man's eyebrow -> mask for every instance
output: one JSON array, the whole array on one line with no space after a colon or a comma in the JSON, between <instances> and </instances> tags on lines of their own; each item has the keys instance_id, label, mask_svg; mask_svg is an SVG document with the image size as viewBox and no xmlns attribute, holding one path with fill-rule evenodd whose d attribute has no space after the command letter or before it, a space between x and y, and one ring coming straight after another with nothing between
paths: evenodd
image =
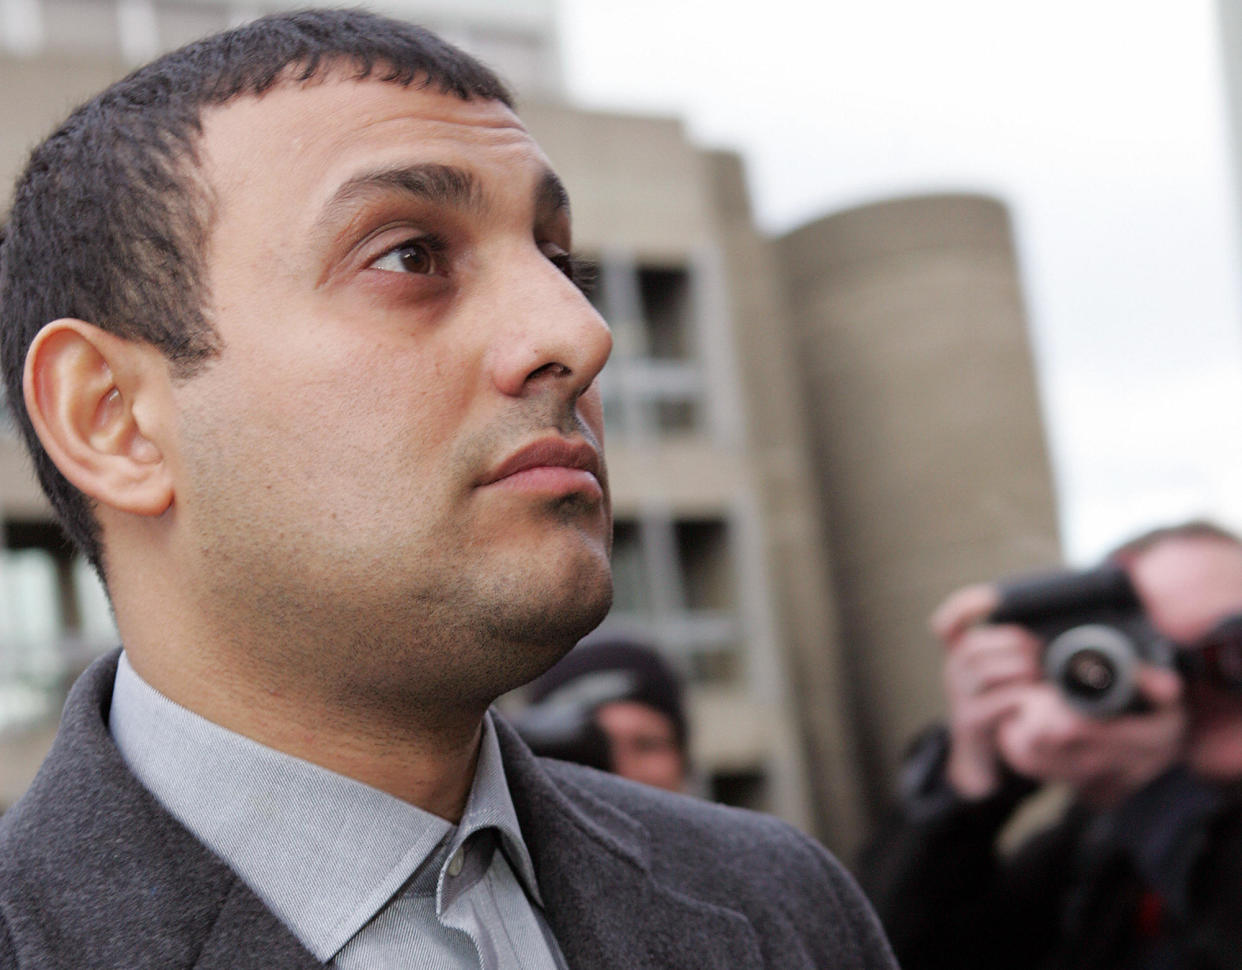
<instances>
[{"instance_id":1,"label":"man's eyebrow","mask_svg":"<svg viewBox=\"0 0 1242 970\"><path fill-rule=\"evenodd\" d=\"M351 208L358 200L377 193L397 192L431 204L461 209L479 209L483 203L483 197L477 181L471 173L449 165L427 163L374 170L355 176L342 184L325 205L318 221L320 225L331 222L334 213Z\"/></svg>"},{"instance_id":2,"label":"man's eyebrow","mask_svg":"<svg viewBox=\"0 0 1242 970\"><path fill-rule=\"evenodd\" d=\"M545 170L536 191L536 213L538 218L547 218L562 213L568 214L570 203L568 194L563 184L557 175L552 170Z\"/></svg>"}]
</instances>

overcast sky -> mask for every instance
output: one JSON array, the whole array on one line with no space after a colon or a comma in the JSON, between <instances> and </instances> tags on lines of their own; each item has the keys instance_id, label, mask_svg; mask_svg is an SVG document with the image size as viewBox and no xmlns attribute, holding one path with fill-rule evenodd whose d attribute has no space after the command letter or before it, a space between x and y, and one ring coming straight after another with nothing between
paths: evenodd
<instances>
[{"instance_id":1,"label":"overcast sky","mask_svg":"<svg viewBox=\"0 0 1242 970\"><path fill-rule=\"evenodd\" d=\"M986 0L771 0L745 4L720 0L560 0L569 92L581 105L680 114L697 142L739 149L745 156L758 217L765 228L780 231L839 208L896 194L948 189L983 191L1005 198L1013 212L1061 506L1062 533L1068 557L1083 563L1129 532L1170 519L1207 514L1242 529L1242 271L1214 5L1208 0L1050 0L1029 6Z\"/></svg>"}]
</instances>

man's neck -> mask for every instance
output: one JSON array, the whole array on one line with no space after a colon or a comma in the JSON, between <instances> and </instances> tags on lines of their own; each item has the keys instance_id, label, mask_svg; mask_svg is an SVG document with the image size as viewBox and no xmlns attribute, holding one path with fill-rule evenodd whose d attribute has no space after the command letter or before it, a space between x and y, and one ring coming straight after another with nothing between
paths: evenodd
<instances>
[{"instance_id":1,"label":"man's neck","mask_svg":"<svg viewBox=\"0 0 1242 970\"><path fill-rule=\"evenodd\" d=\"M408 709L402 717L384 705L346 703L292 687L287 681L275 682L256 671L216 665L196 671L160 652L126 647L130 662L141 678L172 701L210 721L261 744L371 786L454 823L460 819L473 781L485 708L452 711Z\"/></svg>"}]
</instances>

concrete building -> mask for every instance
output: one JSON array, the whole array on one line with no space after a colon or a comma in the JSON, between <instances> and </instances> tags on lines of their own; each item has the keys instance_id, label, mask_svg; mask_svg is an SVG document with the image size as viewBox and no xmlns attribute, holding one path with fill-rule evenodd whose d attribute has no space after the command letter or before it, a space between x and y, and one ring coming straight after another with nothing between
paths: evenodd
<instances>
[{"instance_id":1,"label":"concrete building","mask_svg":"<svg viewBox=\"0 0 1242 970\"><path fill-rule=\"evenodd\" d=\"M843 642L850 646L843 666L854 689L851 715L860 741L868 804L882 800L907 739L942 710L941 653L925 627L928 615L947 592L963 584L1060 562L1056 508L1009 217L1001 202L980 196L952 195L898 199L841 212L808 224L778 240L807 412L813 429L815 468L834 561L833 582Z\"/></svg>"},{"instance_id":2,"label":"concrete building","mask_svg":"<svg viewBox=\"0 0 1242 970\"><path fill-rule=\"evenodd\" d=\"M56 53L134 65L200 37L274 11L306 6L296 0L0 0L0 48L17 56L41 58ZM558 96L562 87L555 0L377 0L366 6L376 11L416 21L481 57L528 96Z\"/></svg>"},{"instance_id":3,"label":"concrete building","mask_svg":"<svg viewBox=\"0 0 1242 970\"><path fill-rule=\"evenodd\" d=\"M739 158L694 147L676 120L576 111L560 97L553 2L410 2L387 8L429 25L493 62L520 91L524 119L570 188L577 248L600 263L593 298L615 330L615 354L603 376L616 520L616 604L605 628L650 637L690 677L693 755L713 796L775 812L848 855L863 837L905 737L940 711L934 649L921 629L926 609L955 583L1057 560L1051 492L1008 224L998 203L969 197L904 201L829 217L773 242L754 227ZM0 512L7 538L0 574L0 807L20 790L35 762L66 675L115 638L97 585L63 546L11 436L0 435ZM9 187L26 152L69 107L156 50L284 3L241 8L207 0L0 0L0 176ZM65 17L95 24L85 33L61 24Z\"/></svg>"}]
</instances>

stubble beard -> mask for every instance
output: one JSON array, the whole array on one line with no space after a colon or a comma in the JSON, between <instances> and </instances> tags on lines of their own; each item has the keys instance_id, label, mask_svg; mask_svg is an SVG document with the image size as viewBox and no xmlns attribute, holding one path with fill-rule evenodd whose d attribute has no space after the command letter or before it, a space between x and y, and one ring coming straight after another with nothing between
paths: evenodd
<instances>
[{"instance_id":1,"label":"stubble beard","mask_svg":"<svg viewBox=\"0 0 1242 970\"><path fill-rule=\"evenodd\" d=\"M343 706L366 709L379 716L382 710L397 718L414 716L424 719L476 716L499 696L528 682L550 667L602 621L612 601L611 575L598 567L578 573L570 583L556 583L548 579L533 581L531 576L497 577L485 587L462 578L431 594L412 597L402 620L391 617L370 624L354 623L354 633L323 676L334 681Z\"/></svg>"},{"instance_id":2,"label":"stubble beard","mask_svg":"<svg viewBox=\"0 0 1242 970\"><path fill-rule=\"evenodd\" d=\"M529 568L542 557L537 538L522 558L518 549L480 548L480 535L432 524L387 552L416 564L415 587L400 591L400 576L409 564L342 558L329 562L288 541L297 532L279 517L268 524L247 500L259 487L214 463L210 440L197 450L204 455L198 478L215 481L204 553L206 602L214 609L232 604L221 631L231 642L223 647L239 670L266 684L281 685L346 714L429 720L485 709L496 697L538 676L602 620L611 605L612 587L608 561L610 518L607 502L576 494L558 497L531 514L547 523L549 546L559 546L567 532L582 532L557 568ZM595 435L574 415L528 405L494 424L493 431L465 442L453 461L467 473L502 454L525 436L555 427L564 434L581 433L598 448ZM289 565L301 556L318 562L310 575ZM360 542L360 548L379 551L383 540L377 535Z\"/></svg>"}]
</instances>

